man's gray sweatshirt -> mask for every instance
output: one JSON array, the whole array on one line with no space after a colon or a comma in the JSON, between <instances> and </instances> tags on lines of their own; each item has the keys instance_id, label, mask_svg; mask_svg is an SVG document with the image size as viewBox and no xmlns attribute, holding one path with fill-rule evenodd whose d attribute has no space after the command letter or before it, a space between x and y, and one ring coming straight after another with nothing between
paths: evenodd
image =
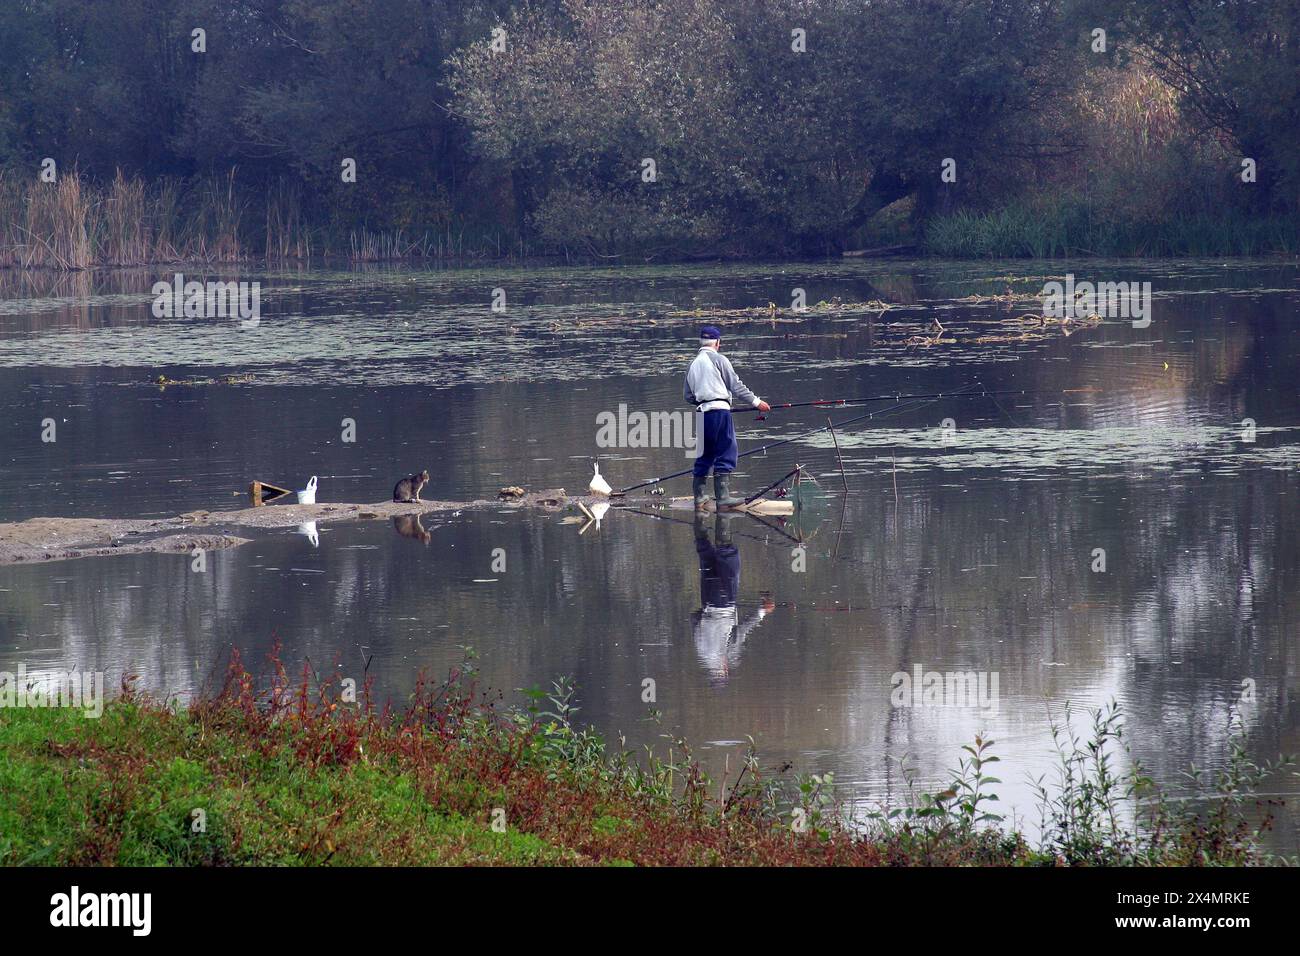
<instances>
[{"instance_id":1,"label":"man's gray sweatshirt","mask_svg":"<svg viewBox=\"0 0 1300 956\"><path fill-rule=\"evenodd\" d=\"M712 347L701 347L688 369L685 381L684 394L685 400L697 406L699 411L730 408L732 398L738 398L755 407L761 400L740 379L728 359Z\"/></svg>"}]
</instances>

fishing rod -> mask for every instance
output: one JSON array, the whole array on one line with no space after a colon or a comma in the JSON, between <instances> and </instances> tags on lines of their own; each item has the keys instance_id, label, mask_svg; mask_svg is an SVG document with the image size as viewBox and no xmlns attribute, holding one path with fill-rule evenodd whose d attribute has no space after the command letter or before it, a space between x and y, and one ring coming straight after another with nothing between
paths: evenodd
<instances>
[{"instance_id":1,"label":"fishing rod","mask_svg":"<svg viewBox=\"0 0 1300 956\"><path fill-rule=\"evenodd\" d=\"M884 414L884 411L871 411L851 418L821 426L788 438L771 442L738 454L737 459L742 458L803 439L812 435L875 417L879 414ZM690 474L694 471L693 467L642 482L614 492L618 497L638 489Z\"/></svg>"},{"instance_id":2,"label":"fishing rod","mask_svg":"<svg viewBox=\"0 0 1300 956\"><path fill-rule=\"evenodd\" d=\"M781 405L769 406L773 409L827 404L832 401L845 404L872 401L894 400L901 405L906 399L922 400L946 397L989 396L1007 394L1026 394L1025 390L988 391L978 382L973 386L967 386L957 391L909 395L901 394L858 399L826 400L804 403L788 403ZM769 443L739 454L737 458L742 458L838 427L871 418L878 414L884 414L890 410L886 409L861 415L837 423L833 422L789 438ZM692 467L680 471L641 482L614 492L615 496L622 496L632 491L693 473ZM757 409L752 406L733 411L747 411Z\"/></svg>"},{"instance_id":3,"label":"fishing rod","mask_svg":"<svg viewBox=\"0 0 1300 956\"><path fill-rule=\"evenodd\" d=\"M946 392L884 395L855 398L829 399L804 402L773 404L769 404L769 410L809 407L839 406L884 401L900 401L914 399L967 398L1018 395L1025 395L1027 390L1005 390L993 391L983 390L977 391L962 390L954 392ZM734 408L733 412L759 411L757 406Z\"/></svg>"}]
</instances>

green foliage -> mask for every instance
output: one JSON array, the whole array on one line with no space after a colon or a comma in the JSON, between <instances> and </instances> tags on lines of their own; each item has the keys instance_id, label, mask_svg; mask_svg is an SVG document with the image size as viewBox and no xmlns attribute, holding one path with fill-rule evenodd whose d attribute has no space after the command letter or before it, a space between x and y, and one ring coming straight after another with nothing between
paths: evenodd
<instances>
[{"instance_id":1,"label":"green foliage","mask_svg":"<svg viewBox=\"0 0 1300 956\"><path fill-rule=\"evenodd\" d=\"M4 710L0 718L0 864L228 865L602 864L1239 865L1272 861L1259 842L1269 822L1253 795L1287 761L1256 766L1238 738L1225 770L1189 772L1194 799L1161 793L1125 750L1118 707L1093 712L1091 735L1081 739L1070 730L1070 711L1053 731L1060 759L1056 781L1037 784L1044 812L1038 847L996 813L993 741L980 736L965 748L947 786L936 792L923 791L905 757L906 802L856 821L840 802L831 773L800 776L791 784L763 770L752 743L735 779L711 780L680 735L665 732L666 752L638 761L625 751L610 753L595 732L577 727L574 686L559 679L549 692L529 691L530 706L502 714L476 694L472 650L442 685L422 682L403 713L376 715L367 704L340 704L333 681L320 682L306 669L296 689L273 654L271 675L261 691L234 654L225 689L184 709L160 705L129 690L93 721L69 710Z\"/></svg>"},{"instance_id":2,"label":"green foliage","mask_svg":"<svg viewBox=\"0 0 1300 956\"><path fill-rule=\"evenodd\" d=\"M1075 735L1070 725L1071 711L1067 704L1064 725L1052 723L1052 735L1059 758L1056 785L1050 789L1039 780L1036 784L1042 811L1044 844L1072 865L1081 864L1104 865L1116 863L1131 851L1132 836L1120 825L1121 803L1135 797L1151 783L1135 771L1125 776L1114 772L1115 745L1122 741L1123 733L1118 706L1112 703L1108 708L1095 710L1092 715L1092 732L1085 743Z\"/></svg>"},{"instance_id":3,"label":"green foliage","mask_svg":"<svg viewBox=\"0 0 1300 956\"><path fill-rule=\"evenodd\" d=\"M1118 704L1091 711L1091 731L1083 740L1071 728L1071 711L1067 704L1063 723L1053 722L1052 731L1058 754L1057 779L1052 787L1036 782L1042 813L1043 849L1070 865L1244 865L1272 860L1261 848L1262 834L1272 825L1269 810L1252 795L1271 777L1292 767L1291 758L1257 764L1250 758L1241 735L1233 735L1227 767L1215 773L1193 767L1185 774L1191 793L1176 796L1159 789L1127 748ZM1121 757L1129 762L1129 770L1118 771L1115 764Z\"/></svg>"},{"instance_id":4,"label":"green foliage","mask_svg":"<svg viewBox=\"0 0 1300 956\"><path fill-rule=\"evenodd\" d=\"M93 182L108 182L119 169L150 184L171 176L197 185L222 183L235 169L240 202L252 208L252 221L241 239L263 245L270 193L286 189L294 199L295 213L321 232L314 239L317 253L331 240L337 253L351 230L429 234L450 246L461 227L511 226L497 217L490 182L469 155L464 129L447 110L445 58L453 49L485 33L502 3L463 4L449 0L394 0L362 9L352 0L117 0L88 4L70 0L30 0L0 5L0 154L32 181L41 158L55 157L62 172L78 169ZM357 161L357 182L342 183L340 163L347 156ZM206 31L206 52L193 51L191 32L197 25Z\"/></svg>"}]
</instances>

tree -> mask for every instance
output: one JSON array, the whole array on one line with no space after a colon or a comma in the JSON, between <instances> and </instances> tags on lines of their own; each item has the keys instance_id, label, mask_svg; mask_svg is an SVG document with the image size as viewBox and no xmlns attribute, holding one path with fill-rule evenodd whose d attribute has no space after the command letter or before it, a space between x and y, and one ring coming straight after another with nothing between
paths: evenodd
<instances>
[{"instance_id":1,"label":"tree","mask_svg":"<svg viewBox=\"0 0 1300 956\"><path fill-rule=\"evenodd\" d=\"M1300 6L1292 0L1084 0L1078 14L1101 23L1113 22L1121 44L1127 42L1126 54L1145 62L1158 76L1181 93L1185 106L1201 119L1204 129L1234 140L1244 157L1256 160L1260 207L1271 202L1291 212L1300 211Z\"/></svg>"},{"instance_id":2,"label":"tree","mask_svg":"<svg viewBox=\"0 0 1300 956\"><path fill-rule=\"evenodd\" d=\"M1052 78L1061 72L1059 4L1026 0L885 0L867 5L840 0L762 0L739 7L716 0L660 0L654 2L571 0L559 10L522 6L503 23L507 43L501 51L486 36L452 58L456 110L472 128L476 145L489 157L526 171L524 202L554 240L598 249L694 238L709 244L734 240L750 251L823 252L840 247L851 232L889 201L914 193L928 211L941 193L941 159L957 159L959 192L978 189L982 167L995 164L1006 129L1069 85ZM637 175L645 159L653 159L658 180L650 184ZM616 227L609 234L593 235L592 222ZM806 49L795 50L795 29L804 31Z\"/></svg>"}]
</instances>

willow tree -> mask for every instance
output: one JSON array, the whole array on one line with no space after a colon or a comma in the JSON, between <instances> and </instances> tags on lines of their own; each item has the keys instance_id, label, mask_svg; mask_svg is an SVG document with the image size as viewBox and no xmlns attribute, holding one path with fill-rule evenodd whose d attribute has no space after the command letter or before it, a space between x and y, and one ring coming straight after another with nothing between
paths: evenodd
<instances>
[{"instance_id":1,"label":"willow tree","mask_svg":"<svg viewBox=\"0 0 1300 956\"><path fill-rule=\"evenodd\" d=\"M713 0L569 0L558 9L525 5L452 59L453 108L470 127L479 150L513 169L519 202L544 240L602 251L621 248L682 250L697 246L778 252L811 252L835 249L885 203L914 193L929 207L944 192L973 191L1015 139L1006 132L1060 88L1063 60L1052 55L1062 44L1057 3L1019 0L880 0L867 4L845 0L765 0L739 5ZM955 164L955 183L942 180L945 158Z\"/></svg>"}]
</instances>

